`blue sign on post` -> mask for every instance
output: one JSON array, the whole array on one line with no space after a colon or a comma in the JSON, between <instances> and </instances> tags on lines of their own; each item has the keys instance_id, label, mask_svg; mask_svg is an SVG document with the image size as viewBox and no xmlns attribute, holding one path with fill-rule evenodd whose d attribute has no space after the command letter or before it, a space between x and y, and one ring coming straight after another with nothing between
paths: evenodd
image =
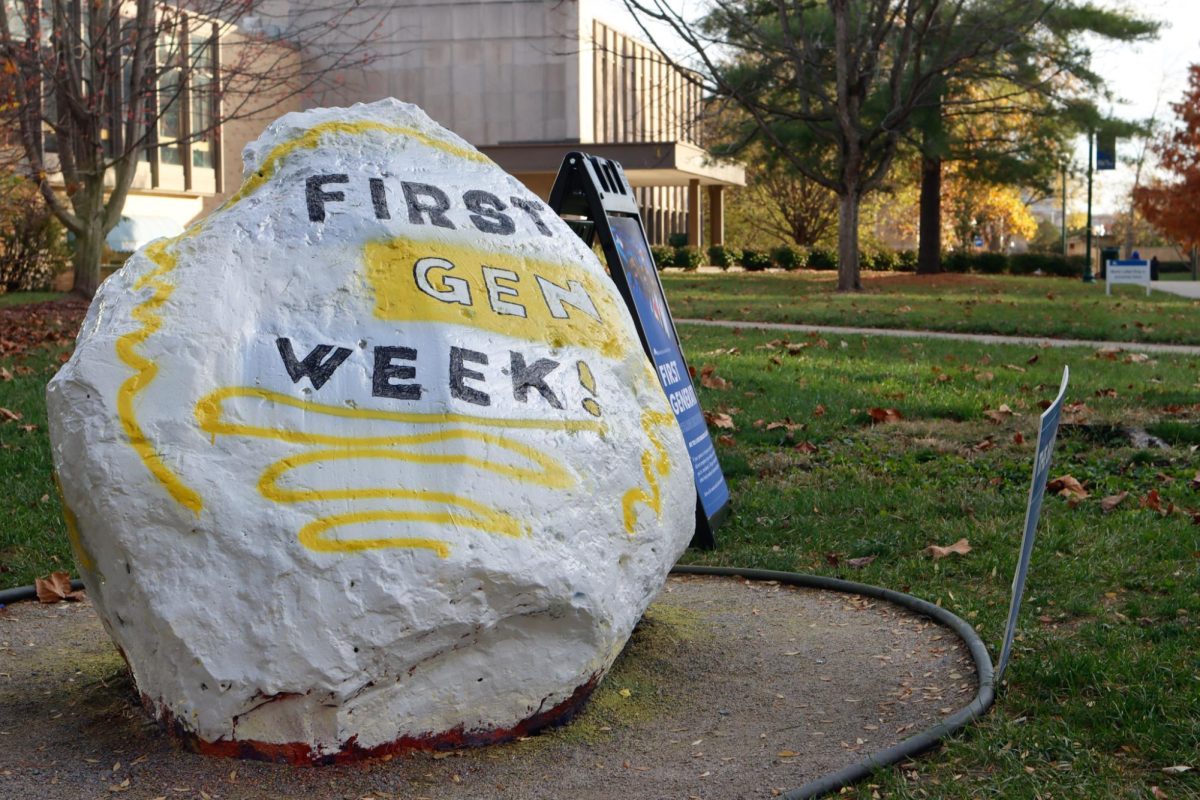
<instances>
[{"instance_id":1,"label":"blue sign on post","mask_svg":"<svg viewBox=\"0 0 1200 800\"><path fill-rule=\"evenodd\" d=\"M1062 380L1057 397L1041 416L1032 480L1027 507L1021 549L1012 587L1012 594L999 663L995 675L995 681L999 683L1009 661L1018 617L1034 544L1037 525L1050 467L1065 394L1069 379L1069 367L1064 367Z\"/></svg>"},{"instance_id":2,"label":"blue sign on post","mask_svg":"<svg viewBox=\"0 0 1200 800\"><path fill-rule=\"evenodd\" d=\"M1116 167L1116 135L1101 133L1096 135L1096 170L1114 170Z\"/></svg>"}]
</instances>

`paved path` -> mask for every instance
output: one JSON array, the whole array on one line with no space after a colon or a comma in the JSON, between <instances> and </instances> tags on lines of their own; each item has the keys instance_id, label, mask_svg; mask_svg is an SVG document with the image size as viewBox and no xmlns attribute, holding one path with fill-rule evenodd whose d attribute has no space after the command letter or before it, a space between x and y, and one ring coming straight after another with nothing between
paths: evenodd
<instances>
[{"instance_id":1,"label":"paved path","mask_svg":"<svg viewBox=\"0 0 1200 800\"><path fill-rule=\"evenodd\" d=\"M945 332L934 331L834 326L723 320L678 319L679 324L732 328L773 330L844 335L856 335L907 338L941 339L992 344L1008 344L1050 347L1083 347L1095 349L1108 348L1146 352L1200 355L1200 346L1189 345L1068 339L1056 339L1037 337Z\"/></svg>"},{"instance_id":2,"label":"paved path","mask_svg":"<svg viewBox=\"0 0 1200 800\"><path fill-rule=\"evenodd\" d=\"M1192 299L1200 299L1200 281L1156 281L1152 283L1152 291L1161 291Z\"/></svg>"}]
</instances>

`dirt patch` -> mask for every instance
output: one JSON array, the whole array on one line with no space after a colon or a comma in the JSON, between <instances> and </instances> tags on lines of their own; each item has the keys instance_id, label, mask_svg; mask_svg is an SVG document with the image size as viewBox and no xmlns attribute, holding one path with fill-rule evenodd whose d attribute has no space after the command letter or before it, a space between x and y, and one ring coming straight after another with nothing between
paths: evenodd
<instances>
[{"instance_id":1,"label":"dirt patch","mask_svg":"<svg viewBox=\"0 0 1200 800\"><path fill-rule=\"evenodd\" d=\"M653 606L584 711L570 724L521 741L476 750L389 758L347 766L307 768L207 757L181 751L138 707L122 663L87 602L46 607L23 602L0 613L0 796L71 800L83 798L387 798L718 798L771 797L901 740L970 702L977 682L966 650L951 632L891 605L853 596L730 579L674 577Z\"/></svg>"}]
</instances>

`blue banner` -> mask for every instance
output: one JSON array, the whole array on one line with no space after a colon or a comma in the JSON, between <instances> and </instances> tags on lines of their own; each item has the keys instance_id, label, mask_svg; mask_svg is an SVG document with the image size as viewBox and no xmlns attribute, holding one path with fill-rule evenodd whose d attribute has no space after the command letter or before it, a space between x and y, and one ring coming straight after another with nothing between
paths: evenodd
<instances>
[{"instance_id":1,"label":"blue banner","mask_svg":"<svg viewBox=\"0 0 1200 800\"><path fill-rule=\"evenodd\" d=\"M642 324L647 347L666 396L683 433L692 464L699 498L705 514L711 519L729 502L729 492L669 314L660 282L639 221L636 217L610 215L607 219L627 277L631 298Z\"/></svg>"}]
</instances>

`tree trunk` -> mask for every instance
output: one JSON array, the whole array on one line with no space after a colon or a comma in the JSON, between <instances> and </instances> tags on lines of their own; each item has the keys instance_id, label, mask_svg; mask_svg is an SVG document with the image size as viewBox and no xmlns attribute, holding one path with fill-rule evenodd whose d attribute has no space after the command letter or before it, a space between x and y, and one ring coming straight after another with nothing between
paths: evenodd
<instances>
[{"instance_id":1,"label":"tree trunk","mask_svg":"<svg viewBox=\"0 0 1200 800\"><path fill-rule=\"evenodd\" d=\"M861 195L852 190L838 196L839 222L838 241L839 249L838 284L836 289L840 292L862 290L859 269L859 218Z\"/></svg>"},{"instance_id":2,"label":"tree trunk","mask_svg":"<svg viewBox=\"0 0 1200 800\"><path fill-rule=\"evenodd\" d=\"M83 234L76 236L74 244L73 264L74 268L74 290L90 298L95 294L100 283L100 269L105 237L102 224L99 219L91 219Z\"/></svg>"},{"instance_id":3,"label":"tree trunk","mask_svg":"<svg viewBox=\"0 0 1200 800\"><path fill-rule=\"evenodd\" d=\"M916 272L923 275L936 274L942 272L941 259L941 171L942 161L940 157L923 156L921 170L921 187L919 203L919 244L917 268Z\"/></svg>"}]
</instances>

